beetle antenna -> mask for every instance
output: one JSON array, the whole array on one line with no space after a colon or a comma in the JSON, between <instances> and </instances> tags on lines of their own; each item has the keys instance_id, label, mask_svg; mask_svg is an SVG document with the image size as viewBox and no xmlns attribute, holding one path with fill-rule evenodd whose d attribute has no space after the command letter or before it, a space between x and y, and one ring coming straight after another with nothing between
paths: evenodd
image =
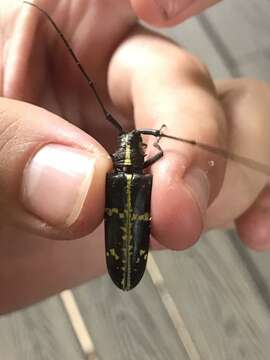
<instances>
[{"instance_id":1,"label":"beetle antenna","mask_svg":"<svg viewBox=\"0 0 270 360\"><path fill-rule=\"evenodd\" d=\"M23 3L30 5L34 7L44 14L51 24L63 41L67 49L80 70L86 79L89 86L92 90L97 101L106 119L121 133L123 132L123 128L122 127L119 123L105 107L97 91L93 81L92 81L79 61L79 60L75 54L67 40L54 21L48 13L37 5L32 3L28 1L23 1Z\"/></svg>"},{"instance_id":2,"label":"beetle antenna","mask_svg":"<svg viewBox=\"0 0 270 360\"><path fill-rule=\"evenodd\" d=\"M186 143L191 145L196 146L204 150L218 155L223 157L224 158L232 160L241 163L245 166L252 169L270 176L270 167L266 164L261 163L255 160L233 153L227 151L210 145L198 142L199 141L190 140L161 133L159 138L167 138Z\"/></svg>"}]
</instances>

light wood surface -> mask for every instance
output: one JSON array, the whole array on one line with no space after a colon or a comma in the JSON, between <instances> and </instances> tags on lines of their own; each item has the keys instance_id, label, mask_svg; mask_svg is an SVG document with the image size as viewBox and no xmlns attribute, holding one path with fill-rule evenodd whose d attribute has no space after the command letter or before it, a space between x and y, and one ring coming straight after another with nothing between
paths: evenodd
<instances>
[{"instance_id":1,"label":"light wood surface","mask_svg":"<svg viewBox=\"0 0 270 360\"><path fill-rule=\"evenodd\" d=\"M84 355L75 336L72 328L61 303L59 297L54 297L50 299L27 309L16 312L12 314L0 317L0 359L7 360L57 360L61 359L70 360L81 360L85 359Z\"/></svg>"}]
</instances>

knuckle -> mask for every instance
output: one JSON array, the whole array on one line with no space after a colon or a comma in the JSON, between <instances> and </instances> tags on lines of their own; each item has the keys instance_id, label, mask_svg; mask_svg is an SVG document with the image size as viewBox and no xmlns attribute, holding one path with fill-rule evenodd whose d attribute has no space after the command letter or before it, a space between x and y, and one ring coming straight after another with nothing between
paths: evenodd
<instances>
[{"instance_id":1,"label":"knuckle","mask_svg":"<svg viewBox=\"0 0 270 360\"><path fill-rule=\"evenodd\" d=\"M179 58L179 65L181 66L182 70L183 68L190 73L198 74L199 75L205 77L210 77L210 75L207 66L198 58L195 55L191 54L184 50L183 49Z\"/></svg>"},{"instance_id":2,"label":"knuckle","mask_svg":"<svg viewBox=\"0 0 270 360\"><path fill-rule=\"evenodd\" d=\"M206 65L198 58L195 55L191 54L182 49L178 57L177 66L177 71L181 76L181 81L189 85L199 87L205 90L210 94L215 94L216 92L215 87L213 82L209 71Z\"/></svg>"}]
</instances>

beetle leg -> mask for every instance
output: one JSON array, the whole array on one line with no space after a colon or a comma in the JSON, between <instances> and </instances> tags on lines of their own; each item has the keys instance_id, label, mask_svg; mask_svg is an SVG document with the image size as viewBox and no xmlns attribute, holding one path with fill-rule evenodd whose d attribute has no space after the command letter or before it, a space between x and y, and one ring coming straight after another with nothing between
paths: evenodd
<instances>
[{"instance_id":1,"label":"beetle leg","mask_svg":"<svg viewBox=\"0 0 270 360\"><path fill-rule=\"evenodd\" d=\"M157 142L159 141L162 136L162 131L166 126L164 123L159 130L153 129L139 129L137 130L140 134L145 135L151 135L156 137L157 138Z\"/></svg>"},{"instance_id":2,"label":"beetle leg","mask_svg":"<svg viewBox=\"0 0 270 360\"><path fill-rule=\"evenodd\" d=\"M158 147L154 145L157 144L158 144L162 136L163 129L167 127L166 126L164 123L159 130L159 135L158 135L156 143L153 145L157 148Z\"/></svg>"},{"instance_id":3,"label":"beetle leg","mask_svg":"<svg viewBox=\"0 0 270 360\"><path fill-rule=\"evenodd\" d=\"M158 143L158 142L160 139L159 137L157 141L157 142L154 143L153 146L158 149L158 153L157 153L152 157L144 162L144 168L145 168L153 164L160 159L163 155L164 154L162 149Z\"/></svg>"},{"instance_id":4,"label":"beetle leg","mask_svg":"<svg viewBox=\"0 0 270 360\"><path fill-rule=\"evenodd\" d=\"M152 135L156 137L157 139L155 143L153 145L157 150L158 148L158 153L157 153L152 157L144 162L144 168L145 168L153 164L160 159L163 155L163 151L159 144L159 142L162 136L162 130L167 126L163 124L159 130L151 129L142 129L138 130L141 134L148 135Z\"/></svg>"},{"instance_id":5,"label":"beetle leg","mask_svg":"<svg viewBox=\"0 0 270 360\"><path fill-rule=\"evenodd\" d=\"M146 149L148 145L146 143L142 143L143 150L144 149Z\"/></svg>"}]
</instances>

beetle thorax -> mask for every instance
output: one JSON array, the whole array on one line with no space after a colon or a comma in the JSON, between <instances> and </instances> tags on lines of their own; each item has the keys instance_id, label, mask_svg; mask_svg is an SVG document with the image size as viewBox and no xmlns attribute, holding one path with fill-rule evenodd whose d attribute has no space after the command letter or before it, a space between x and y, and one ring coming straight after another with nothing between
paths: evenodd
<instances>
[{"instance_id":1,"label":"beetle thorax","mask_svg":"<svg viewBox=\"0 0 270 360\"><path fill-rule=\"evenodd\" d=\"M127 173L143 173L144 158L145 154L144 154L142 138L139 132L135 130L128 133L123 133L119 135L118 140L118 147L116 152L112 155L114 166L114 171L123 171Z\"/></svg>"}]
</instances>

